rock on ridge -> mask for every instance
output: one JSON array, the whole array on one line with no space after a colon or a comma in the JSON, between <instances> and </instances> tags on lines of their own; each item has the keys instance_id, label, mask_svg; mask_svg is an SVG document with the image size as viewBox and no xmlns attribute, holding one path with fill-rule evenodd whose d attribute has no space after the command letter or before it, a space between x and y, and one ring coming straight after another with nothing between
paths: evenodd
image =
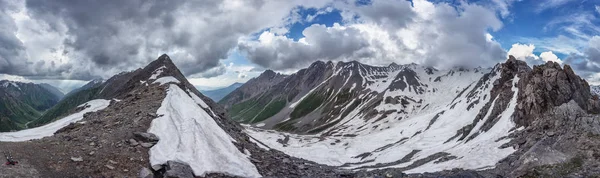
<instances>
[{"instance_id":1,"label":"rock on ridge","mask_svg":"<svg viewBox=\"0 0 600 178\"><path fill-rule=\"evenodd\" d=\"M539 117L545 112L554 107L567 103L572 100L576 102L580 107L590 113L600 113L599 102L597 98L593 98L591 93L589 84L583 79L576 75L570 66L566 64L562 69L558 63L550 61L542 65L537 65L529 72L524 72L519 76L521 79L518 85L520 92L518 96L518 103L517 108L514 114L516 124L523 126L528 126L535 118Z\"/></svg>"}]
</instances>

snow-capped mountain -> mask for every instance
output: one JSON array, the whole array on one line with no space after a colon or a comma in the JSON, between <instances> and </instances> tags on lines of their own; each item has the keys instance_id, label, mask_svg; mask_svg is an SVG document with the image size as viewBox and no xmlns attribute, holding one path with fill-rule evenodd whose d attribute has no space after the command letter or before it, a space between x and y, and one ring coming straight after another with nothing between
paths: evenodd
<instances>
[{"instance_id":1,"label":"snow-capped mountain","mask_svg":"<svg viewBox=\"0 0 600 178\"><path fill-rule=\"evenodd\" d=\"M531 170L546 169L535 166L556 164L554 168L570 164L583 150L570 150L568 144L584 144L599 145L598 141L590 141L591 136L600 133L600 126L597 122L600 109L598 100L592 98L587 82L576 75L567 64L563 69L556 63L549 63L531 68L526 63L512 58L490 69L454 69L443 71L416 65L392 65L385 67L375 67L353 62L326 63L318 62L284 79L266 90L227 107L233 118L252 125L247 132L270 147L294 156L324 164L354 170L386 169L390 168L410 173L418 173L456 169L486 170L510 177L537 174ZM589 133L590 137L568 141L558 141L570 135L577 135L568 126L585 129L581 132ZM553 155L554 160L539 159L539 155ZM303 135L269 131L270 129L299 133ZM539 145L553 143L557 146L550 148ZM536 176L551 175L555 174L546 172Z\"/></svg>"},{"instance_id":2,"label":"snow-capped mountain","mask_svg":"<svg viewBox=\"0 0 600 178\"><path fill-rule=\"evenodd\" d=\"M222 101L226 108L230 108L230 113L233 118L244 123L251 123L267 129L273 128L288 131L306 133L318 133L326 130L332 134L336 129L353 130L354 134L386 129L375 125L420 115L441 112L441 108L467 102L454 99L460 94L468 92L474 88L478 80L492 69L481 68L469 69L462 69L458 68L442 71L414 64L404 65L398 65L394 64L383 67L370 66L356 62L339 62L335 64L331 62L315 62L308 68L302 70L279 81L275 80L271 87L259 90L240 101L234 102L227 102L228 97L239 96L244 92L244 86L233 92ZM251 80L245 85L257 85ZM347 123L351 120L357 121L352 123ZM364 123L356 123L359 119Z\"/></svg>"}]
</instances>

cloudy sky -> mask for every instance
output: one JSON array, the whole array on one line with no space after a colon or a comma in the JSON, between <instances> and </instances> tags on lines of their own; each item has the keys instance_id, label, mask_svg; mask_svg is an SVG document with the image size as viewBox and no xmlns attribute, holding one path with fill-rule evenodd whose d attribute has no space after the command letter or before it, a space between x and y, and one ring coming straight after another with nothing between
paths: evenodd
<instances>
[{"instance_id":1,"label":"cloudy sky","mask_svg":"<svg viewBox=\"0 0 600 178\"><path fill-rule=\"evenodd\" d=\"M576 72L595 84L600 84L600 37L600 0L487 0L483 1L457 0L434 1L418 0L202 0L195 1L164 0L0 0L0 79L5 79L51 83L66 91L95 78L108 78L117 73L142 67L164 53L168 54L194 84L206 89L226 86L235 82L244 82L267 68L289 74L317 60L354 60L373 65L386 65L393 62L404 64L412 62L439 68L489 66L502 61L510 54L534 64L552 61L572 65Z\"/></svg>"}]
</instances>

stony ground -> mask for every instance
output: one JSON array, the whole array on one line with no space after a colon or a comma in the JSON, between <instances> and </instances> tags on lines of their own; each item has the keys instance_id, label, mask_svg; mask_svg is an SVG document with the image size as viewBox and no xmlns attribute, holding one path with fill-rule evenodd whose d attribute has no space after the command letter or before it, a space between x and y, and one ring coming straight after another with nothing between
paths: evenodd
<instances>
[{"instance_id":1,"label":"stony ground","mask_svg":"<svg viewBox=\"0 0 600 178\"><path fill-rule=\"evenodd\" d=\"M145 132L150 124L165 95L164 88L156 86L155 87L133 92L118 102L114 101L106 109L93 113L86 114L81 122L69 126L59 131L55 136L27 142L10 143L0 142L0 151L9 151L20 164L16 166L0 166L0 177L75 177L91 175L102 177L136 177L141 167L149 167L148 156L148 149L140 145L131 146L128 140L133 138L133 132L139 131Z\"/></svg>"}]
</instances>

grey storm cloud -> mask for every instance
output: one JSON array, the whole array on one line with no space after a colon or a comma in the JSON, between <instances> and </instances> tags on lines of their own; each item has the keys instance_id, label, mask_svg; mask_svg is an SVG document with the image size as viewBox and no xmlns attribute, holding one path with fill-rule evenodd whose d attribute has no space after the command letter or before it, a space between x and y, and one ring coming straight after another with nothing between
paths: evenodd
<instances>
[{"instance_id":1,"label":"grey storm cloud","mask_svg":"<svg viewBox=\"0 0 600 178\"><path fill-rule=\"evenodd\" d=\"M366 5L358 5L345 1L305 1L297 0L283 1L249 0L232 1L228 0L191 1L175 0L166 1L156 0L52 0L28 0L24 3L20 1L0 0L0 59L0 73L24 76L32 78L79 79L85 80L101 77L108 77L119 72L142 67L162 53L167 53L186 75L194 77L214 77L226 73L227 68L222 63L234 50L238 50L259 67L280 70L290 70L304 67L317 60L356 60L367 63L406 63L415 62L433 66L478 65L487 65L504 60L506 53L497 42L489 39L486 32L497 30L502 27L502 23L495 15L495 11L476 5L464 4L457 8L443 3L432 3L421 0L408 1L400 0L378 0ZM277 32L264 31L258 41L247 37L267 29L285 29L299 20L294 13L298 6L320 9L331 7L340 11L343 17L341 24L328 27L321 25L312 25L303 30L304 38L299 41L289 38ZM10 15L21 11L33 20L22 22ZM29 33L18 37L16 33Z\"/></svg>"},{"instance_id":2,"label":"grey storm cloud","mask_svg":"<svg viewBox=\"0 0 600 178\"><path fill-rule=\"evenodd\" d=\"M342 15L347 23L331 27L325 27L321 25L314 25L307 28L303 31L304 39L295 41L282 35L266 32L260 36L258 42L252 41L239 43L238 48L253 62L263 67L278 70L292 69L306 66L317 60L355 60L372 64L386 65L392 62L401 63L409 63L413 62L441 68L458 66L465 67L490 66L505 60L506 52L499 43L493 40L487 32L499 30L502 26L502 22L496 15L496 11L475 4L464 4L457 8L444 3L432 3L421 0L414 0L414 8L409 1L379 0L367 5L358 5L351 3L339 3L334 6L342 11Z\"/></svg>"},{"instance_id":3,"label":"grey storm cloud","mask_svg":"<svg viewBox=\"0 0 600 178\"><path fill-rule=\"evenodd\" d=\"M304 67L314 61L319 59L332 60L344 57L351 58L359 54L360 50L365 48L368 44L357 29L346 29L335 27L326 27L323 25L313 25L304 29L303 33L306 37L305 42L313 45L308 45L302 42L298 42L281 36L273 36L274 34L266 32L261 35L263 42L266 40L271 41L266 44L261 42L256 42L242 43L238 46L241 51L245 52L249 60L263 67L278 70Z\"/></svg>"},{"instance_id":4,"label":"grey storm cloud","mask_svg":"<svg viewBox=\"0 0 600 178\"><path fill-rule=\"evenodd\" d=\"M143 66L163 53L167 53L187 76L214 76L224 74L220 61L227 58L232 49L236 47L240 38L270 27L284 26L286 18L294 7L321 8L329 1L276 1L254 0L240 1L222 0L194 1L172 0L168 1L156 0L82 0L78 1L66 0L28 0L24 3L20 1L0 0L0 23L3 27L0 31L0 73L38 78L91 79L98 77L107 77L125 70L131 70ZM26 22L16 22L23 19L13 18L10 14L24 12L32 19ZM16 32L23 33L24 30L39 37L38 38L21 35L25 40L17 38ZM45 36L39 34L51 34L53 42L43 41ZM34 44L22 44L27 40L38 42ZM18 23L23 23L22 29L17 28ZM50 44L44 48L39 46L44 44Z\"/></svg>"},{"instance_id":5,"label":"grey storm cloud","mask_svg":"<svg viewBox=\"0 0 600 178\"><path fill-rule=\"evenodd\" d=\"M12 4L6 1L0 1L0 23L2 26L0 29L0 71L4 73L23 73L18 69L24 67L27 63L25 56L25 48L22 42L13 34L18 30L16 25L8 14L12 11L14 11L16 7Z\"/></svg>"}]
</instances>

